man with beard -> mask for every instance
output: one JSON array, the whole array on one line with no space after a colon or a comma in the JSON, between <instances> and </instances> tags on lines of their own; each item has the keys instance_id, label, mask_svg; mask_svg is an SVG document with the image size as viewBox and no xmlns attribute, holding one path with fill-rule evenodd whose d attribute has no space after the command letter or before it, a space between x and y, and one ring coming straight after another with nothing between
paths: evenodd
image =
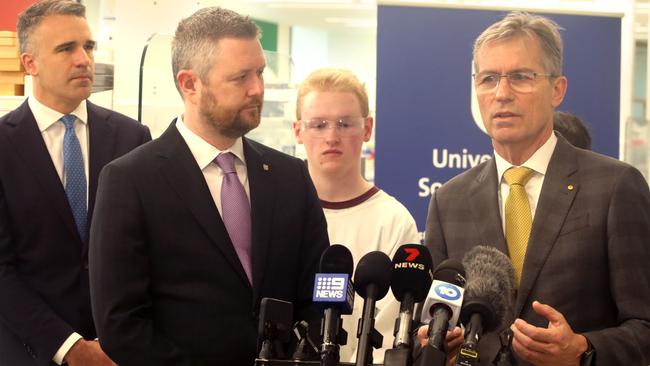
<instances>
[{"instance_id":1,"label":"man with beard","mask_svg":"<svg viewBox=\"0 0 650 366\"><path fill-rule=\"evenodd\" d=\"M265 59L258 39L260 30L249 18L218 7L201 9L179 23L172 45L172 62L176 85L184 101L184 111L158 140L109 164L102 172L91 236L91 288L93 311L102 347L119 365L252 365L257 352L257 326L261 298L268 297L293 302L296 320L309 318L312 285L320 254L328 245L326 222L304 162L242 137L259 124L264 91L263 78Z\"/></svg>"},{"instance_id":2,"label":"man with beard","mask_svg":"<svg viewBox=\"0 0 650 366\"><path fill-rule=\"evenodd\" d=\"M151 139L148 128L125 116L98 106L86 100L92 93L95 42L85 17L85 7L77 2L66 0L44 0L33 4L19 15L17 27L22 63L33 81L32 92L24 103L0 119L0 365L22 366L29 365L114 365L95 340L96 334L91 312L88 265L88 224L92 216L99 173L105 164Z\"/></svg>"}]
</instances>

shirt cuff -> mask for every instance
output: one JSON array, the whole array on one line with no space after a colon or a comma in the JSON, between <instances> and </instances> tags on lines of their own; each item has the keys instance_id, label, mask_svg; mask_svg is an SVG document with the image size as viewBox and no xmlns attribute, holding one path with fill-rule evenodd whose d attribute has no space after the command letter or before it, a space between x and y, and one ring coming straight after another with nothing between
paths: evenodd
<instances>
[{"instance_id":1,"label":"shirt cuff","mask_svg":"<svg viewBox=\"0 0 650 366\"><path fill-rule=\"evenodd\" d=\"M66 356L68 352L77 341L83 337L79 334L75 332L70 335L57 351L52 359L57 365L62 365L64 361L64 357Z\"/></svg>"}]
</instances>

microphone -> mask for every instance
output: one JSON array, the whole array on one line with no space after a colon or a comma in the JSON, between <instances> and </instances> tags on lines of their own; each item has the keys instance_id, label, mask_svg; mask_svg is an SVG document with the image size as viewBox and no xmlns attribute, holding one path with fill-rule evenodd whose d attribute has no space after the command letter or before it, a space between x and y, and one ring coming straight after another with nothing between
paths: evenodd
<instances>
[{"instance_id":1,"label":"microphone","mask_svg":"<svg viewBox=\"0 0 650 366\"><path fill-rule=\"evenodd\" d=\"M400 301L399 317L396 319L393 348L385 352L384 364L388 366L408 365L412 364L411 349L411 335L413 319L413 312L415 304L421 302L426 298L433 279L431 255L427 247L417 244L405 244L398 248L393 258L391 289L396 300Z\"/></svg>"},{"instance_id":2,"label":"microphone","mask_svg":"<svg viewBox=\"0 0 650 366\"><path fill-rule=\"evenodd\" d=\"M320 351L321 366L331 366L338 365L340 345L345 345L347 341L347 334L342 327L341 314L351 314L354 300L354 291L350 279L353 269L353 259L349 249L342 245L334 244L327 248L322 254L320 259L319 272L315 275L313 296L312 300L314 304L320 304L324 309L324 316L322 321L320 334L323 339Z\"/></svg>"},{"instance_id":3,"label":"microphone","mask_svg":"<svg viewBox=\"0 0 650 366\"><path fill-rule=\"evenodd\" d=\"M435 349L444 352L444 344L447 330L452 328L457 324L463 299L463 295L465 282L465 271L463 265L457 260L451 259L447 259L440 264L434 271L434 279L423 307L421 318L421 322L425 323L429 323L428 335L429 339L429 345Z\"/></svg>"},{"instance_id":4,"label":"microphone","mask_svg":"<svg viewBox=\"0 0 650 366\"><path fill-rule=\"evenodd\" d=\"M258 335L261 345L258 359L267 360L275 358L280 359L285 357L282 344L289 341L293 312L293 303L277 299L264 297L261 301L260 306L260 313L258 327Z\"/></svg>"},{"instance_id":5,"label":"microphone","mask_svg":"<svg viewBox=\"0 0 650 366\"><path fill-rule=\"evenodd\" d=\"M406 244L399 247L392 261L393 267L391 285L391 289L396 299L401 302L399 317L396 325L395 338L393 348L410 348L411 344L411 339L412 317L415 303L421 302L426 298L433 279L432 266L432 259L429 251L427 247L417 244Z\"/></svg>"},{"instance_id":6,"label":"microphone","mask_svg":"<svg viewBox=\"0 0 650 366\"><path fill-rule=\"evenodd\" d=\"M354 277L355 290L364 300L364 305L362 315L358 328L357 337L359 338L357 350L356 366L366 366L368 359L372 364L372 353L370 347L379 348L381 347L383 339L382 335L374 328L375 306L376 301L381 300L387 293L390 285L392 264L390 259L385 253L378 251L374 251L366 254L358 262Z\"/></svg>"},{"instance_id":7,"label":"microphone","mask_svg":"<svg viewBox=\"0 0 650 366\"><path fill-rule=\"evenodd\" d=\"M465 300L463 304L460 319L465 328L465 340L460 350L456 365L478 365L480 358L477 350L478 344L483 334L496 330L501 326L506 315L511 311L515 288L514 271L510 259L496 248L484 246L476 246L464 256L463 263L468 273L468 280L465 290Z\"/></svg>"}]
</instances>

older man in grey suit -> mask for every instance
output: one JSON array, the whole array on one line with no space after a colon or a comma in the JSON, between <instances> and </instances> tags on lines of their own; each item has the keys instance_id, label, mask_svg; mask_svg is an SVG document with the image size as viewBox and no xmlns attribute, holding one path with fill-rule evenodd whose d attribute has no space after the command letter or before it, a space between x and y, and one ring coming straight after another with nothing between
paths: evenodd
<instances>
[{"instance_id":1,"label":"older man in grey suit","mask_svg":"<svg viewBox=\"0 0 650 366\"><path fill-rule=\"evenodd\" d=\"M452 179L432 196L428 214L425 243L432 250L435 265L447 258L460 258L475 245L491 245L508 254L514 265L518 287L513 314L503 327L510 327L514 334L512 347L522 364L549 365L647 365L650 361L650 262L650 194L647 183L636 169L622 162L588 151L575 148L553 132L553 110L563 101L568 81L562 74L562 44L557 25L546 18L525 13L512 13L483 31L474 45L475 86L483 120L494 147L494 158ZM491 364L500 345L494 333L482 339L479 348L482 364Z\"/></svg>"}]
</instances>

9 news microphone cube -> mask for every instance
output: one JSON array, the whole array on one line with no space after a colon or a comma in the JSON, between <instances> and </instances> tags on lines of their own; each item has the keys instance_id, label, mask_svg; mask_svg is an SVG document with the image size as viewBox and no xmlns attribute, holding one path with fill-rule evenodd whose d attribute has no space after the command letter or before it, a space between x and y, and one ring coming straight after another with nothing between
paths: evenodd
<instances>
[{"instance_id":1,"label":"9 news microphone cube","mask_svg":"<svg viewBox=\"0 0 650 366\"><path fill-rule=\"evenodd\" d=\"M340 309L341 314L351 314L354 301L354 290L348 274L334 273L316 273L314 283L314 289L312 301L325 306L334 306Z\"/></svg>"}]
</instances>

